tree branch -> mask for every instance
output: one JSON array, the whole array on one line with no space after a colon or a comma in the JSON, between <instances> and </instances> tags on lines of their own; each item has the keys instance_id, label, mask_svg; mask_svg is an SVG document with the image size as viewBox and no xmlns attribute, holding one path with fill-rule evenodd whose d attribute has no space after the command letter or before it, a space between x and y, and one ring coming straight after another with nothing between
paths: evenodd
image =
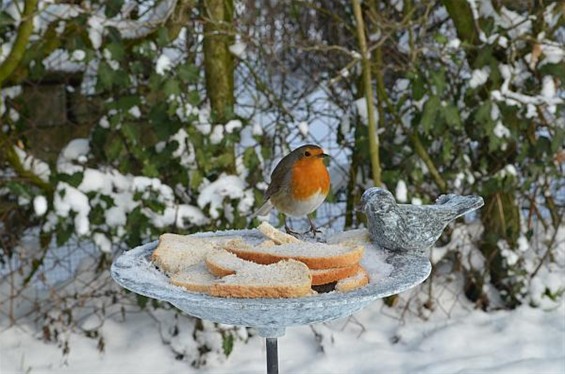
<instances>
[{"instance_id":1,"label":"tree branch","mask_svg":"<svg viewBox=\"0 0 565 374\"><path fill-rule=\"evenodd\" d=\"M15 70L22 59L28 43L29 38L33 31L33 17L37 8L38 0L26 0L21 23L18 29L18 32L10 53L0 66L0 86L1 88L5 79Z\"/></svg>"}]
</instances>

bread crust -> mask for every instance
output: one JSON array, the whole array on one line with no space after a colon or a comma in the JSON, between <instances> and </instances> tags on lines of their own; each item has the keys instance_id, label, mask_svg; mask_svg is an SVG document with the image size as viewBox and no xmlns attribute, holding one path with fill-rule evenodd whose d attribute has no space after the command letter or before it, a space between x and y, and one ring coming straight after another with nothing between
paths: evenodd
<instances>
[{"instance_id":1,"label":"bread crust","mask_svg":"<svg viewBox=\"0 0 565 374\"><path fill-rule=\"evenodd\" d=\"M312 286L322 285L338 281L342 279L347 278L357 273L360 265L356 264L347 267L311 270L310 270L312 277Z\"/></svg>"},{"instance_id":2,"label":"bread crust","mask_svg":"<svg viewBox=\"0 0 565 374\"><path fill-rule=\"evenodd\" d=\"M272 249L280 248L280 246L270 247L252 247L238 241L229 241L224 244L223 248L233 253L239 257L246 260L262 264L270 264L287 259L294 259L303 262L311 269L324 269L345 267L349 267L358 264L364 252L364 247L360 245L349 247L349 251L333 255L324 254L323 251L308 253L308 256L298 253L294 254L281 254ZM323 246L320 242L318 246Z\"/></svg>"},{"instance_id":3,"label":"bread crust","mask_svg":"<svg viewBox=\"0 0 565 374\"><path fill-rule=\"evenodd\" d=\"M338 281L335 287L336 291L343 292L348 292L364 286L368 284L370 280L367 271L360 265L357 273L347 278Z\"/></svg>"}]
</instances>

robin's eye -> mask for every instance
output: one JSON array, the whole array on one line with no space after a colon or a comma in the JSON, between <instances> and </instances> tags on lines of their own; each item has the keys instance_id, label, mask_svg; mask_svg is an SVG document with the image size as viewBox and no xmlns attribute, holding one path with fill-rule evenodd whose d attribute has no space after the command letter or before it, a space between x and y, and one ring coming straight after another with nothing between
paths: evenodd
<instances>
[{"instance_id":1,"label":"robin's eye","mask_svg":"<svg viewBox=\"0 0 565 374\"><path fill-rule=\"evenodd\" d=\"M311 156L311 154L308 150L307 152L306 150L305 155L307 157Z\"/></svg>"}]
</instances>

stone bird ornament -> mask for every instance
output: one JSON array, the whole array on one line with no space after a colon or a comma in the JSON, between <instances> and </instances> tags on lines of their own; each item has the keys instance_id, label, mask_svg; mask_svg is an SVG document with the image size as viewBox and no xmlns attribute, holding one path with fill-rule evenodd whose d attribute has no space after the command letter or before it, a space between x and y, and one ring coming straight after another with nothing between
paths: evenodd
<instances>
[{"instance_id":1,"label":"stone bird ornament","mask_svg":"<svg viewBox=\"0 0 565 374\"><path fill-rule=\"evenodd\" d=\"M434 244L448 224L457 218L484 205L483 197L473 195L465 196L451 194L441 195L433 205L398 204L391 192L380 188L374 187L366 190L362 196L360 207L367 216L368 228L371 240L382 248L397 252L408 251L423 254L425 250Z\"/></svg>"}]
</instances>

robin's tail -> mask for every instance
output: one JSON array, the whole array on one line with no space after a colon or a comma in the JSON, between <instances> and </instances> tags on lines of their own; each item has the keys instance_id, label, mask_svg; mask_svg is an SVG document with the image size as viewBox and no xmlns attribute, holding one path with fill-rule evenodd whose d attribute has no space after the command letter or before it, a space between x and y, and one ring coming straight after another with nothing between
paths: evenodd
<instances>
[{"instance_id":1,"label":"robin's tail","mask_svg":"<svg viewBox=\"0 0 565 374\"><path fill-rule=\"evenodd\" d=\"M477 209L483 206L484 204L483 198L481 196L473 195L464 196L452 194L448 194L446 195L442 195L436 200L435 204L444 207L449 210L450 220L455 219L467 213Z\"/></svg>"},{"instance_id":2,"label":"robin's tail","mask_svg":"<svg viewBox=\"0 0 565 374\"><path fill-rule=\"evenodd\" d=\"M256 211L252 214L251 214L250 218L252 219L258 216L263 216L270 212L270 210L274 207L269 198L257 211Z\"/></svg>"}]
</instances>

